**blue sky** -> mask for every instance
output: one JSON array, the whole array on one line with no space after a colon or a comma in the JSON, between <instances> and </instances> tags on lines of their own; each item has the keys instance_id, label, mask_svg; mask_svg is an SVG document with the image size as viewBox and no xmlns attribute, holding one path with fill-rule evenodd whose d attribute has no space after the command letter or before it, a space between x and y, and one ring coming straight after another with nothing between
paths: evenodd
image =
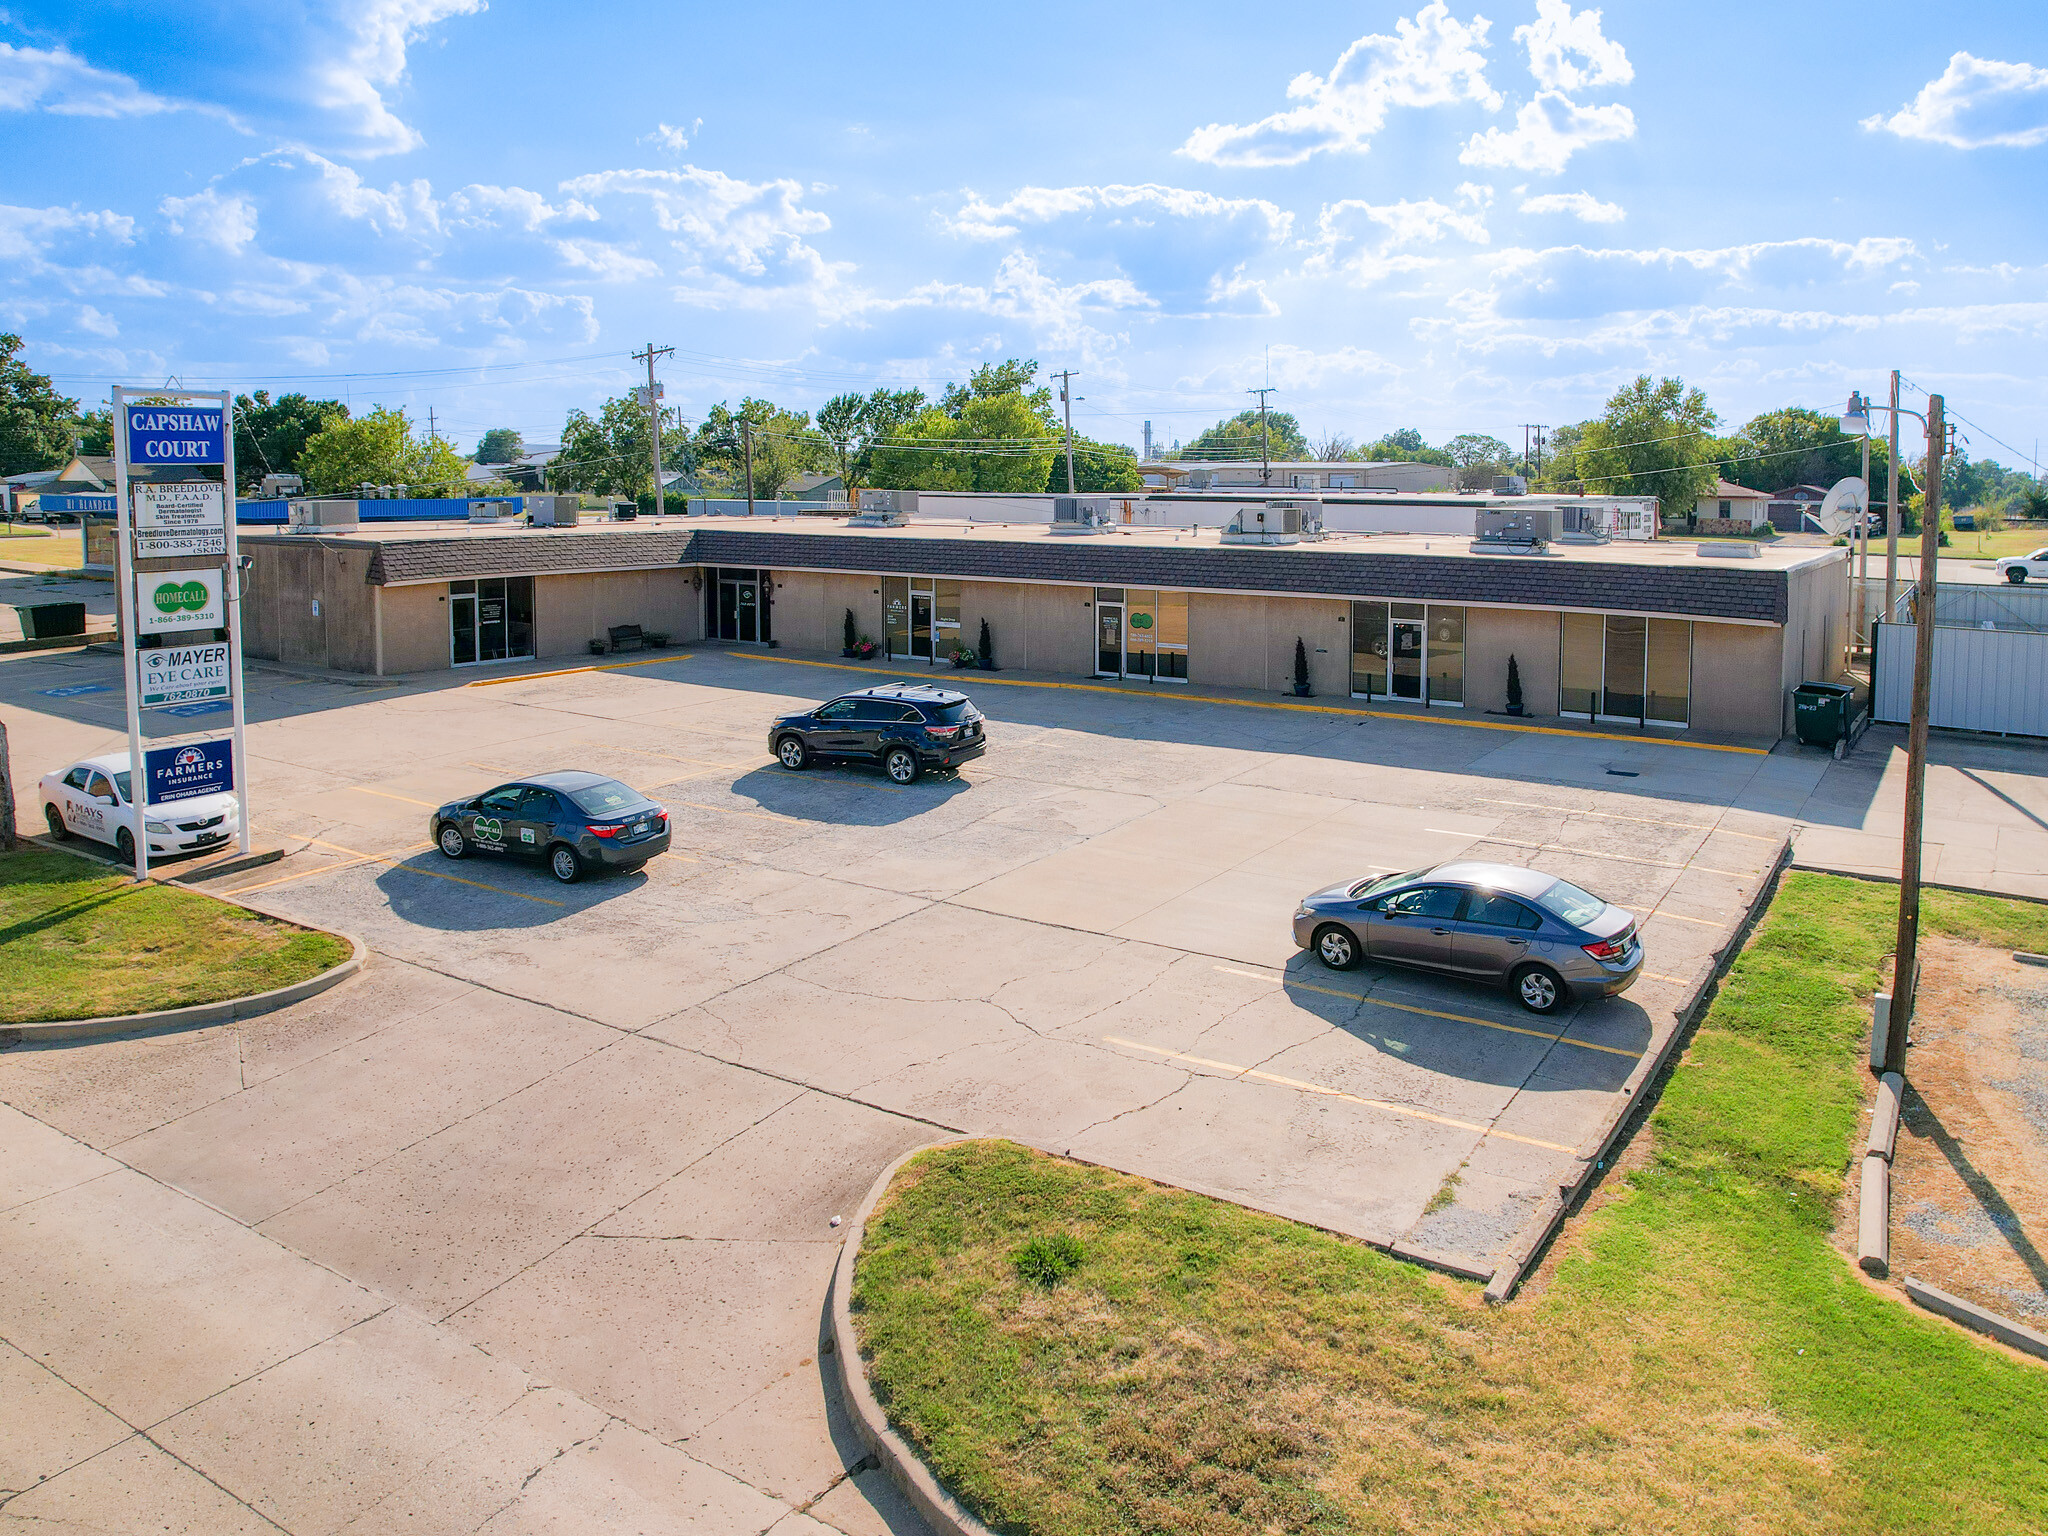
<instances>
[{"instance_id":1,"label":"blue sky","mask_svg":"<svg viewBox=\"0 0 2048 1536\"><path fill-rule=\"evenodd\" d=\"M547 5L530 0L349 0L303 5L36 2L0 8L0 325L29 337L31 358L87 400L115 381L304 390L434 411L459 443L506 424L539 441L631 380L627 354L650 339L679 349L663 370L669 401L689 414L747 392L803 409L844 388L941 383L1011 354L1081 371L1076 427L1134 444L1147 417L1162 439L1192 435L1269 379L1310 432L1486 431L1520 445L1522 423L1581 420L1635 372L1680 373L1734 423L1781 403L1831 407L1853 387L1882 391L1890 368L1951 398L1978 455L2027 462L2048 407L2040 360L2048 333L2048 6L1983 0L1930 17L1921 6L1533 1L1243 8L698 6Z\"/></svg>"}]
</instances>

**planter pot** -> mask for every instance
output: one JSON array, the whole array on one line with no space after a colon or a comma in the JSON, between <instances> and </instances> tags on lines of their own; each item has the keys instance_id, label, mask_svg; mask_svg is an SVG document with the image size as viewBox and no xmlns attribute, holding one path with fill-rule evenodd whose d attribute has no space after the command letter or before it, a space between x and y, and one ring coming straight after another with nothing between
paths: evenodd
<instances>
[{"instance_id":1,"label":"planter pot","mask_svg":"<svg viewBox=\"0 0 2048 1536\"><path fill-rule=\"evenodd\" d=\"M850 659L855 658L859 654L857 650L853 648L843 648L841 654L843 659Z\"/></svg>"},{"instance_id":2,"label":"planter pot","mask_svg":"<svg viewBox=\"0 0 2048 1536\"><path fill-rule=\"evenodd\" d=\"M602 656L606 653L606 643L601 640L593 639L588 642L589 654Z\"/></svg>"},{"instance_id":3,"label":"planter pot","mask_svg":"<svg viewBox=\"0 0 2048 1536\"><path fill-rule=\"evenodd\" d=\"M996 669L992 658L982 658L978 663L979 670L992 671Z\"/></svg>"},{"instance_id":4,"label":"planter pot","mask_svg":"<svg viewBox=\"0 0 2048 1536\"><path fill-rule=\"evenodd\" d=\"M1516 704L1506 705L1505 713L1512 717L1521 717L1524 713L1524 706Z\"/></svg>"},{"instance_id":5,"label":"planter pot","mask_svg":"<svg viewBox=\"0 0 2048 1536\"><path fill-rule=\"evenodd\" d=\"M1304 698L1313 696L1311 685L1304 683L1296 683L1293 688L1294 696Z\"/></svg>"}]
</instances>

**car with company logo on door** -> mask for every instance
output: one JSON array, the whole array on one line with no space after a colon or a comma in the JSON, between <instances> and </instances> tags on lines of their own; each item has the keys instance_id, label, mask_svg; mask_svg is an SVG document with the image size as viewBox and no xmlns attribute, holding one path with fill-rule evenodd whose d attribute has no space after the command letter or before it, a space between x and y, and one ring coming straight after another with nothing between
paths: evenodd
<instances>
[{"instance_id":1,"label":"car with company logo on door","mask_svg":"<svg viewBox=\"0 0 2048 1536\"><path fill-rule=\"evenodd\" d=\"M138 831L145 837L151 858L206 851L227 842L240 830L238 801L232 791L195 795L150 805L138 828L127 752L80 760L42 777L39 791L49 835L59 842L76 835L112 846L124 863L134 863Z\"/></svg>"},{"instance_id":2,"label":"car with company logo on door","mask_svg":"<svg viewBox=\"0 0 2048 1536\"><path fill-rule=\"evenodd\" d=\"M1403 873L1345 882L1304 897L1292 919L1295 943L1335 970L1370 962L1419 969L1506 987L1523 1007L1539 1015L1556 1012L1575 997L1590 999L1617 995L1636 981L1644 960L1636 923L1631 913L1555 876L1519 866L1459 861Z\"/></svg>"},{"instance_id":3,"label":"car with company logo on door","mask_svg":"<svg viewBox=\"0 0 2048 1536\"><path fill-rule=\"evenodd\" d=\"M500 785L477 796L447 803L435 810L430 820L430 835L443 855L451 859L483 854L540 859L556 879L570 884L599 869L635 870L670 847L671 833L668 811L642 793L604 775L580 770L547 772Z\"/></svg>"}]
</instances>

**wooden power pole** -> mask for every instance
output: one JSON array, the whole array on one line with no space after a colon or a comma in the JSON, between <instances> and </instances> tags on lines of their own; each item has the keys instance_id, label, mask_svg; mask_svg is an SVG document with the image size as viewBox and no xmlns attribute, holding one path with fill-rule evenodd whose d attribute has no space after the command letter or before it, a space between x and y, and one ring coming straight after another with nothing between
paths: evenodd
<instances>
[{"instance_id":1,"label":"wooden power pole","mask_svg":"<svg viewBox=\"0 0 2048 1536\"><path fill-rule=\"evenodd\" d=\"M1927 452L1920 560L1915 606L1915 655L1903 824L1903 846L1892 999L1885 1041L1884 1071L1904 1073L1908 1030L1916 1001L1925 779L1931 696L1942 473L1946 446L1943 396L1932 395L1927 414Z\"/></svg>"}]
</instances>

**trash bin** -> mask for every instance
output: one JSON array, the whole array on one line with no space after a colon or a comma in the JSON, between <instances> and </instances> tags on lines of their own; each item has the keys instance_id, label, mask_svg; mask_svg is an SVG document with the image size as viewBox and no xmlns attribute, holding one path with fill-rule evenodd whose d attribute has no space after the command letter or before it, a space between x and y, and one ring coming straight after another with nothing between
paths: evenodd
<instances>
[{"instance_id":1,"label":"trash bin","mask_svg":"<svg viewBox=\"0 0 2048 1536\"><path fill-rule=\"evenodd\" d=\"M1848 732L1854 689L1850 685L1810 681L1801 684L1794 691L1795 732L1800 743L1832 749Z\"/></svg>"},{"instance_id":2,"label":"trash bin","mask_svg":"<svg viewBox=\"0 0 2048 1536\"><path fill-rule=\"evenodd\" d=\"M17 606L24 638L36 640L80 636L86 632L86 611L83 602L62 602Z\"/></svg>"}]
</instances>

